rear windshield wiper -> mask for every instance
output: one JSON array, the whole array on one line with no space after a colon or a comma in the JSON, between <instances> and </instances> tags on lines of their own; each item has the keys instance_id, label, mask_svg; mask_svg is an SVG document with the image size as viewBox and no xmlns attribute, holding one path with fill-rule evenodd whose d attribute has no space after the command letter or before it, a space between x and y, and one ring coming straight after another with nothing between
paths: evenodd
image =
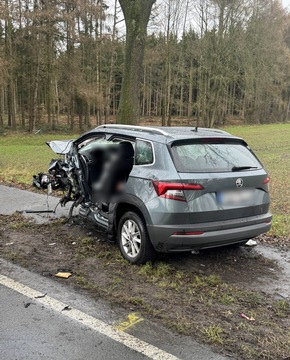
<instances>
[{"instance_id":1,"label":"rear windshield wiper","mask_svg":"<svg viewBox=\"0 0 290 360\"><path fill-rule=\"evenodd\" d=\"M251 166L234 166L232 169L233 172L238 171L253 169L257 169L259 167Z\"/></svg>"}]
</instances>

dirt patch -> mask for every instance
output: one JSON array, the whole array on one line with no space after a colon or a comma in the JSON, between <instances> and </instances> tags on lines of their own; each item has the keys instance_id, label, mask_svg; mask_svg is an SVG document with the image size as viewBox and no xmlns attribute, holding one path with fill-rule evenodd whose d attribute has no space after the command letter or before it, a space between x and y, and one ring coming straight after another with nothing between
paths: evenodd
<instances>
[{"instance_id":1,"label":"dirt patch","mask_svg":"<svg viewBox=\"0 0 290 360\"><path fill-rule=\"evenodd\" d=\"M132 266L121 257L116 245L106 243L104 234L90 225L79 222L73 225L60 220L38 226L18 214L11 216L0 216L0 251L3 257L18 263L40 274L53 277L60 268L72 271L73 276L66 280L54 278L55 280L88 291L94 297L103 297L114 303L140 312L161 322L167 326L181 333L187 334L212 345L221 352L234 355L240 359L283 359L290 355L290 306L287 300L274 298L265 291L258 290L258 282L273 282L279 274L279 270L275 262L269 260L260 255L254 250L242 248L216 249L198 254L161 255L154 264L148 263L142 266Z\"/></svg>"}]
</instances>

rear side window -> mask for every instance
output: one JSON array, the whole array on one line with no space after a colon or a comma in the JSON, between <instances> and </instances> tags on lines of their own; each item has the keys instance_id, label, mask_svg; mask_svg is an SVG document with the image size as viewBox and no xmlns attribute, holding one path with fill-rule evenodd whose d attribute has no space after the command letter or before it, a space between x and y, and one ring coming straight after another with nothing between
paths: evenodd
<instances>
[{"instance_id":1,"label":"rear side window","mask_svg":"<svg viewBox=\"0 0 290 360\"><path fill-rule=\"evenodd\" d=\"M180 143L172 146L172 154L176 169L180 172L229 172L243 170L254 170L262 167L260 163L254 155L244 144L238 143L225 143L227 142L213 143L207 142L205 143L188 143L184 144Z\"/></svg>"},{"instance_id":2,"label":"rear side window","mask_svg":"<svg viewBox=\"0 0 290 360\"><path fill-rule=\"evenodd\" d=\"M149 165L153 163L154 161L153 150L151 142L146 141L137 139L136 141L135 148L135 165Z\"/></svg>"}]
</instances>

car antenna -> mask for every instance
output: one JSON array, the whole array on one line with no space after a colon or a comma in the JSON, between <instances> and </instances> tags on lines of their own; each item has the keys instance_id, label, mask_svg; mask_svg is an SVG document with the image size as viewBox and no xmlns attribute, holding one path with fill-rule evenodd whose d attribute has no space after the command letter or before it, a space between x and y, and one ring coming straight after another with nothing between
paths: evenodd
<instances>
[{"instance_id":1,"label":"car antenna","mask_svg":"<svg viewBox=\"0 0 290 360\"><path fill-rule=\"evenodd\" d=\"M195 132L198 132L198 126L195 127Z\"/></svg>"}]
</instances>

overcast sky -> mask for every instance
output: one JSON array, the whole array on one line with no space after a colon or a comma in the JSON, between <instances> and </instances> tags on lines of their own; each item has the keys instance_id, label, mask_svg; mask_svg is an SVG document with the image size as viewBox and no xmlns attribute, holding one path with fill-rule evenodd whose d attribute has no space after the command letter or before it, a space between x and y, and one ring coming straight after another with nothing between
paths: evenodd
<instances>
[{"instance_id":1,"label":"overcast sky","mask_svg":"<svg viewBox=\"0 0 290 360\"><path fill-rule=\"evenodd\" d=\"M290 0L282 0L283 5L288 8L290 8Z\"/></svg>"}]
</instances>

